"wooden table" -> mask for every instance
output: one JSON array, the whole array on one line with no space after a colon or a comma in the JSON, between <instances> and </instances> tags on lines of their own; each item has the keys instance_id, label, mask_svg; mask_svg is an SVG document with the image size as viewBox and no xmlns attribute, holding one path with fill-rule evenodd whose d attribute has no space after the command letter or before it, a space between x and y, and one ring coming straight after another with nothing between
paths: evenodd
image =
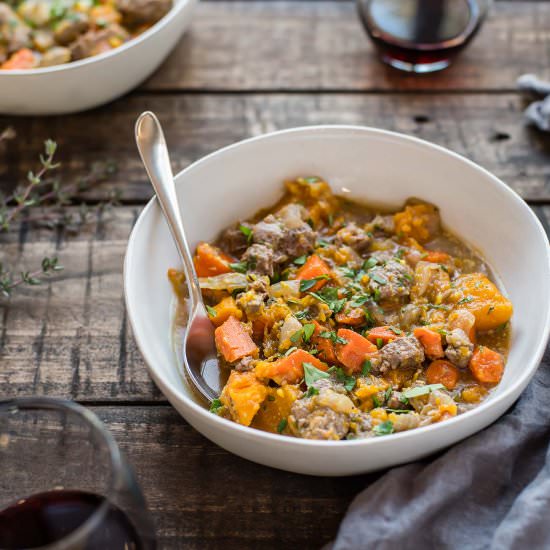
<instances>
[{"instance_id":1,"label":"wooden table","mask_svg":"<svg viewBox=\"0 0 550 550\"><path fill-rule=\"evenodd\" d=\"M269 469L232 456L196 433L169 405L151 381L133 339L125 312L122 285L122 263L129 231L151 193L132 140L135 117L145 109L155 110L164 124L176 171L203 155L237 140L276 129L319 123L365 124L405 132L453 149L494 172L527 199L546 228L550 227L550 138L524 126L521 113L525 103L515 90L515 78L526 71L550 78L550 3L499 1L481 33L451 69L426 77L405 76L380 64L357 19L353 3L345 1L205 1L198 8L190 30L161 69L135 92L99 109L73 116L44 118L0 118L0 130L10 124L19 136L0 151L0 184L7 189L34 167L44 139L51 137L59 143L63 178L76 179L96 159L115 159L119 172L106 183L85 193L90 202L102 200L112 188L120 192L121 202L110 221L98 216L81 234L70 238L53 231L31 229L24 222L2 237L0 256L24 265L36 265L45 254L56 254L66 269L41 288L25 289L0 304L0 394L12 396L39 394L68 397L88 405L107 423L134 466L155 518L162 548L317 548L335 536L340 520L353 496L377 476L362 476L339 479L311 478Z\"/></svg>"}]
</instances>

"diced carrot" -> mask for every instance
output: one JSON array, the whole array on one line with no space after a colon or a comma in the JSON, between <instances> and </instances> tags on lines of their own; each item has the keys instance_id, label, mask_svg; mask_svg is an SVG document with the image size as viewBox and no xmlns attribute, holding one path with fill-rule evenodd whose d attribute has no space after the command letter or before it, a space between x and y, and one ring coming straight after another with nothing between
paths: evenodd
<instances>
[{"instance_id":1,"label":"diced carrot","mask_svg":"<svg viewBox=\"0 0 550 550\"><path fill-rule=\"evenodd\" d=\"M365 314L362 308L356 307L358 308L352 308L346 309L335 316L337 323L345 324L353 326L357 326L361 324L365 321Z\"/></svg>"},{"instance_id":2,"label":"diced carrot","mask_svg":"<svg viewBox=\"0 0 550 550\"><path fill-rule=\"evenodd\" d=\"M453 364L446 360L439 359L432 362L426 370L426 377L429 384L443 384L447 389L452 390L456 385L459 379L459 371Z\"/></svg>"},{"instance_id":3,"label":"diced carrot","mask_svg":"<svg viewBox=\"0 0 550 550\"><path fill-rule=\"evenodd\" d=\"M208 243L202 242L197 247L194 259L194 263L197 274L200 277L208 277L231 272L232 270L229 264L236 261L228 255L224 253L218 248Z\"/></svg>"},{"instance_id":4,"label":"diced carrot","mask_svg":"<svg viewBox=\"0 0 550 550\"><path fill-rule=\"evenodd\" d=\"M495 384L499 383L502 377L504 369L504 360L501 354L485 346L477 346L469 362L469 368L476 379L480 382L490 384Z\"/></svg>"},{"instance_id":5,"label":"diced carrot","mask_svg":"<svg viewBox=\"0 0 550 550\"><path fill-rule=\"evenodd\" d=\"M329 338L320 337L321 332L330 332L330 329L323 326L315 320L312 321L315 325L315 329L311 339L311 341L319 352L317 355L318 358L330 364L335 364L337 361L334 344Z\"/></svg>"},{"instance_id":6,"label":"diced carrot","mask_svg":"<svg viewBox=\"0 0 550 550\"><path fill-rule=\"evenodd\" d=\"M424 348L426 355L431 359L437 359L443 357L444 353L442 345L442 339L440 334L432 330L425 327L416 327L413 332L414 336L418 339Z\"/></svg>"},{"instance_id":7,"label":"diced carrot","mask_svg":"<svg viewBox=\"0 0 550 550\"><path fill-rule=\"evenodd\" d=\"M252 355L256 356L258 353L258 348L246 330L244 325L234 317L230 316L224 323L215 329L215 343L220 354L229 362L233 362L246 356Z\"/></svg>"},{"instance_id":8,"label":"diced carrot","mask_svg":"<svg viewBox=\"0 0 550 550\"><path fill-rule=\"evenodd\" d=\"M379 326L381 327L376 327L370 330L366 336L368 340L376 344L378 340L382 340L384 345L396 339L399 335L394 332L389 326Z\"/></svg>"},{"instance_id":9,"label":"diced carrot","mask_svg":"<svg viewBox=\"0 0 550 550\"><path fill-rule=\"evenodd\" d=\"M312 254L307 260L301 268L296 272L296 279L301 280L306 280L315 279L316 277L329 276L332 274L330 268L318 255ZM309 290L317 291L327 282L327 279L319 279Z\"/></svg>"},{"instance_id":10,"label":"diced carrot","mask_svg":"<svg viewBox=\"0 0 550 550\"><path fill-rule=\"evenodd\" d=\"M225 322L228 318L232 316L239 320L243 317L243 312L238 307L233 297L229 296L224 298L217 304L209 310L209 318L215 326L219 326Z\"/></svg>"},{"instance_id":11,"label":"diced carrot","mask_svg":"<svg viewBox=\"0 0 550 550\"><path fill-rule=\"evenodd\" d=\"M0 64L0 69L5 70L30 69L36 66L36 61L34 53L30 49L26 48L22 48L11 55L11 57L1 65Z\"/></svg>"},{"instance_id":12,"label":"diced carrot","mask_svg":"<svg viewBox=\"0 0 550 550\"><path fill-rule=\"evenodd\" d=\"M347 341L346 344L337 343L336 348L336 355L338 359L346 368L348 372L360 372L366 359L370 356L374 355L377 351L377 347L368 340L359 334L349 329L338 329L337 336Z\"/></svg>"},{"instance_id":13,"label":"diced carrot","mask_svg":"<svg viewBox=\"0 0 550 550\"><path fill-rule=\"evenodd\" d=\"M296 384L302 380L304 376L303 362L309 363L320 370L326 371L328 367L326 364L304 350L299 349L286 356L281 358L273 362L268 362L262 361L257 364L255 370L256 376L261 379L271 379L280 385L287 384Z\"/></svg>"},{"instance_id":14,"label":"diced carrot","mask_svg":"<svg viewBox=\"0 0 550 550\"><path fill-rule=\"evenodd\" d=\"M423 262L424 261L435 263L444 263L448 262L451 258L449 254L439 251L426 251L426 255L422 257Z\"/></svg>"}]
</instances>

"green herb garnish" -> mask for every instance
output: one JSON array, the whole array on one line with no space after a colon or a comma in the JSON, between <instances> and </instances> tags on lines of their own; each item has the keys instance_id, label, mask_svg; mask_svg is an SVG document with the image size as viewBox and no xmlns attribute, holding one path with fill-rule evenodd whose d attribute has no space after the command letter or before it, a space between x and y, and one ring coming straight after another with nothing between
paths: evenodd
<instances>
[{"instance_id":1,"label":"green herb garnish","mask_svg":"<svg viewBox=\"0 0 550 550\"><path fill-rule=\"evenodd\" d=\"M247 243L250 244L252 240L253 234L252 229L244 225L240 224L239 229L247 239Z\"/></svg>"},{"instance_id":2,"label":"green herb garnish","mask_svg":"<svg viewBox=\"0 0 550 550\"><path fill-rule=\"evenodd\" d=\"M214 317L217 315L216 309L208 305L205 305L207 311L209 316Z\"/></svg>"},{"instance_id":3,"label":"green herb garnish","mask_svg":"<svg viewBox=\"0 0 550 550\"><path fill-rule=\"evenodd\" d=\"M373 432L378 436L388 435L393 433L394 431L394 427L392 422L388 420L388 421L383 422L373 428Z\"/></svg>"},{"instance_id":4,"label":"green herb garnish","mask_svg":"<svg viewBox=\"0 0 550 550\"><path fill-rule=\"evenodd\" d=\"M310 388L309 386L307 393L306 392L306 397L311 397L319 394L319 390L316 388L312 386Z\"/></svg>"},{"instance_id":5,"label":"green herb garnish","mask_svg":"<svg viewBox=\"0 0 550 550\"><path fill-rule=\"evenodd\" d=\"M365 376L369 374L372 368L372 366L371 361L367 359L363 362L362 369L361 371L363 376Z\"/></svg>"},{"instance_id":6,"label":"green herb garnish","mask_svg":"<svg viewBox=\"0 0 550 550\"><path fill-rule=\"evenodd\" d=\"M311 278L313 279L305 279L300 281L300 292L304 292L310 289L316 285L318 281L330 279L330 276L326 274Z\"/></svg>"},{"instance_id":7,"label":"green herb garnish","mask_svg":"<svg viewBox=\"0 0 550 550\"><path fill-rule=\"evenodd\" d=\"M386 285L388 281L382 277L375 273L370 276L372 280L376 282L381 285Z\"/></svg>"},{"instance_id":8,"label":"green herb garnish","mask_svg":"<svg viewBox=\"0 0 550 550\"><path fill-rule=\"evenodd\" d=\"M345 345L349 342L345 339L337 335L338 334L334 331L323 331L318 335L321 337L326 339L330 339L333 343L337 344L341 344Z\"/></svg>"},{"instance_id":9,"label":"green herb garnish","mask_svg":"<svg viewBox=\"0 0 550 550\"><path fill-rule=\"evenodd\" d=\"M242 262L238 262L230 263L229 266L232 270L243 274L247 272L248 267L248 263L244 261L240 261Z\"/></svg>"},{"instance_id":10,"label":"green herb garnish","mask_svg":"<svg viewBox=\"0 0 550 550\"><path fill-rule=\"evenodd\" d=\"M363 263L362 269L367 270L371 269L372 268L377 265L378 262L376 258L372 257L371 257Z\"/></svg>"},{"instance_id":11,"label":"green herb garnish","mask_svg":"<svg viewBox=\"0 0 550 550\"><path fill-rule=\"evenodd\" d=\"M293 262L296 265L304 265L307 260L307 256L306 255L302 255L302 256L296 258Z\"/></svg>"},{"instance_id":12,"label":"green herb garnish","mask_svg":"<svg viewBox=\"0 0 550 550\"><path fill-rule=\"evenodd\" d=\"M284 431L287 426L288 422L287 418L282 418L277 427L277 432L280 434Z\"/></svg>"},{"instance_id":13,"label":"green herb garnish","mask_svg":"<svg viewBox=\"0 0 550 550\"><path fill-rule=\"evenodd\" d=\"M212 401L209 411L215 414L217 414L219 413L219 409L223 407L223 405L220 400L220 399L217 398Z\"/></svg>"},{"instance_id":14,"label":"green herb garnish","mask_svg":"<svg viewBox=\"0 0 550 550\"><path fill-rule=\"evenodd\" d=\"M308 388L314 384L317 380L329 378L331 376L327 373L318 369L308 362L303 362L304 378L306 384Z\"/></svg>"},{"instance_id":15,"label":"green herb garnish","mask_svg":"<svg viewBox=\"0 0 550 550\"><path fill-rule=\"evenodd\" d=\"M471 296L467 296L458 301L458 303L459 305L468 303L473 301L475 299Z\"/></svg>"},{"instance_id":16,"label":"green herb garnish","mask_svg":"<svg viewBox=\"0 0 550 550\"><path fill-rule=\"evenodd\" d=\"M384 343L382 338L376 338L376 345L378 349L381 349L383 347Z\"/></svg>"},{"instance_id":17,"label":"green herb garnish","mask_svg":"<svg viewBox=\"0 0 550 550\"><path fill-rule=\"evenodd\" d=\"M328 372L334 372L338 381L342 383L347 391L352 391L356 384L356 379L352 376L347 375L342 368L335 367L331 367Z\"/></svg>"},{"instance_id":18,"label":"green herb garnish","mask_svg":"<svg viewBox=\"0 0 550 550\"><path fill-rule=\"evenodd\" d=\"M302 337L303 341L307 343L309 341L315 330L315 325L316 324L310 323L303 325L302 332L303 330Z\"/></svg>"}]
</instances>

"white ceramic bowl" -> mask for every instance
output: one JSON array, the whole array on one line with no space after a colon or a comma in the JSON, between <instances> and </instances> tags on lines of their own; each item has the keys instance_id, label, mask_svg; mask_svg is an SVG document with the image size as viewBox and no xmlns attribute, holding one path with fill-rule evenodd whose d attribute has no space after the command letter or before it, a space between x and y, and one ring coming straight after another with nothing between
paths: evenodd
<instances>
[{"instance_id":1,"label":"white ceramic bowl","mask_svg":"<svg viewBox=\"0 0 550 550\"><path fill-rule=\"evenodd\" d=\"M302 175L319 175L327 179L336 193L347 193L353 198L399 206L412 195L439 205L445 225L480 250L498 275L514 306L512 347L502 382L487 401L469 412L439 424L393 435L363 440L331 442L305 440L276 435L244 427L215 416L197 402L187 386L170 344L170 333L172 292L166 276L167 268L181 265L157 202L151 201L141 214L130 237L125 262L124 277L127 309L136 340L156 382L167 398L189 423L211 440L233 453L262 464L301 473L331 476L366 472L414 460L459 441L492 423L516 400L536 370L546 345L550 324L550 257L547 237L540 223L522 199L491 174L468 160L445 149L412 137L370 128L338 126L321 126L288 130L250 139L222 149L200 160L178 174L176 179L184 221L192 245L215 238L222 228L274 203L282 193L282 180Z\"/></svg>"},{"instance_id":2,"label":"white ceramic bowl","mask_svg":"<svg viewBox=\"0 0 550 550\"><path fill-rule=\"evenodd\" d=\"M0 71L0 113L10 115L42 115L65 114L91 108L115 99L135 87L153 73L176 44L190 23L193 10L199 0L174 0L174 5L170 12L145 32L112 51L78 61L50 67L27 70Z\"/></svg>"}]
</instances>

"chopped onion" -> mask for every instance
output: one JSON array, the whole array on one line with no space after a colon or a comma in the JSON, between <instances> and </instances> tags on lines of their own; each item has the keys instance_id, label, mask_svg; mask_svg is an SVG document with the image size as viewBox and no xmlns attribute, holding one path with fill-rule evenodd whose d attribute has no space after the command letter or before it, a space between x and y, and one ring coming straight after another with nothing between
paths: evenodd
<instances>
[{"instance_id":1,"label":"chopped onion","mask_svg":"<svg viewBox=\"0 0 550 550\"><path fill-rule=\"evenodd\" d=\"M248 286L247 278L245 274L238 273L228 273L210 277L203 277L199 278L199 284L201 289L216 290L226 290L230 292L239 289L246 289Z\"/></svg>"},{"instance_id":2,"label":"chopped onion","mask_svg":"<svg viewBox=\"0 0 550 550\"><path fill-rule=\"evenodd\" d=\"M288 281L282 281L271 286L269 290L270 295L275 298L282 298L286 300L290 298L300 298L300 280L290 280Z\"/></svg>"}]
</instances>

